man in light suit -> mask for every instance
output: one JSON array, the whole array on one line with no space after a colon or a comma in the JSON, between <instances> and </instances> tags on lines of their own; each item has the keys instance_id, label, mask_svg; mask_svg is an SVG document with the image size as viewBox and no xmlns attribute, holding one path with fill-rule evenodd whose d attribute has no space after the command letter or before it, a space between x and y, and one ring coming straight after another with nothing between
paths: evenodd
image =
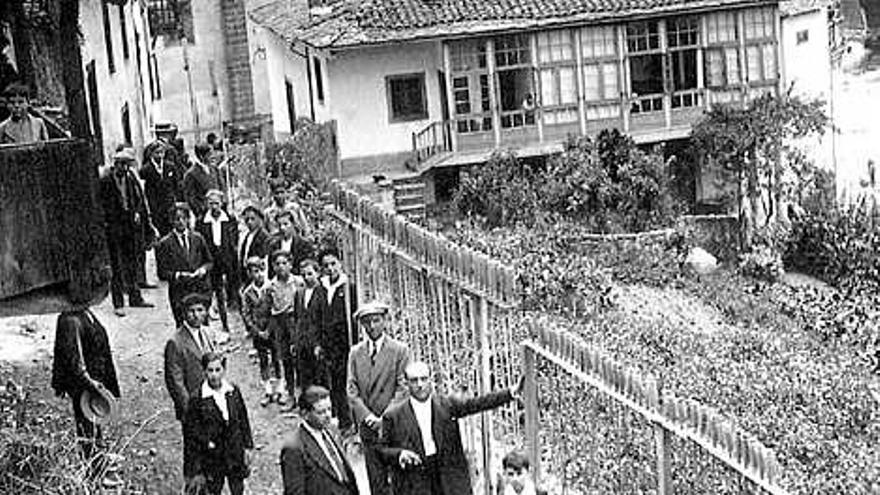
<instances>
[{"instance_id":1,"label":"man in light suit","mask_svg":"<svg viewBox=\"0 0 880 495\"><path fill-rule=\"evenodd\" d=\"M520 395L524 383L521 377L516 387L468 399L451 396L434 396L430 369L426 363L418 361L409 364L405 371L410 398L391 406L382 418L382 431L379 452L384 462L392 467L393 494L398 495L473 495L469 470L459 431L458 418L486 411L504 405Z\"/></svg>"},{"instance_id":2,"label":"man in light suit","mask_svg":"<svg viewBox=\"0 0 880 495\"><path fill-rule=\"evenodd\" d=\"M167 341L164 352L164 375L166 386L174 404L177 419L182 422L185 418L186 410L192 396L198 393L205 378L205 373L201 362L202 356L207 352L215 350L213 344L203 328L207 322L207 309L211 301L203 294L191 293L183 298L182 305L185 309L185 320L173 336Z\"/></svg>"},{"instance_id":3,"label":"man in light suit","mask_svg":"<svg viewBox=\"0 0 880 495\"><path fill-rule=\"evenodd\" d=\"M285 443L281 451L280 461L282 473L284 495L359 495L354 473L339 443L328 430L332 416L331 403L328 390L319 386L311 386L304 391L299 398L299 407L304 415L304 419Z\"/></svg>"},{"instance_id":4,"label":"man in light suit","mask_svg":"<svg viewBox=\"0 0 880 495\"><path fill-rule=\"evenodd\" d=\"M347 390L349 403L363 444L365 460L372 495L387 495L391 493L389 473L378 454L378 439L382 423L381 417L392 403L400 402L406 395L405 370L410 360L410 354L406 346L385 333L389 307L381 302L374 301L365 304L356 312L355 318L365 330L368 337L353 347L348 357Z\"/></svg>"}]
</instances>

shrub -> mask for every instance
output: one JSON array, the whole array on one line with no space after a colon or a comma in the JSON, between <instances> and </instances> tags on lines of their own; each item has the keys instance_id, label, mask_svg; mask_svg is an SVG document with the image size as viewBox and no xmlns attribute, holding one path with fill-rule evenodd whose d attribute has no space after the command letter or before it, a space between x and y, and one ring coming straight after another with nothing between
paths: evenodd
<instances>
[{"instance_id":1,"label":"shrub","mask_svg":"<svg viewBox=\"0 0 880 495\"><path fill-rule=\"evenodd\" d=\"M774 283L780 279L784 273L782 257L778 251L768 246L760 246L743 255L739 265L739 268L742 274L756 279Z\"/></svg>"},{"instance_id":2,"label":"shrub","mask_svg":"<svg viewBox=\"0 0 880 495\"><path fill-rule=\"evenodd\" d=\"M528 162L518 160L512 151L495 151L486 164L463 172L459 186L454 195L453 201L457 210L467 216L474 216L480 218L490 227L495 227L520 223L530 224L534 223L539 204L535 183L539 177Z\"/></svg>"}]
</instances>

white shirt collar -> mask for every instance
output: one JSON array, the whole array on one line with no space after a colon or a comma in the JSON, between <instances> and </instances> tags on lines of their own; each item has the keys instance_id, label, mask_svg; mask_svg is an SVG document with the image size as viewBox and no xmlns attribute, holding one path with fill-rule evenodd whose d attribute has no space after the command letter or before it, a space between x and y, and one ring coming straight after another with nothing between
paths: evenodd
<instances>
[{"instance_id":1,"label":"white shirt collar","mask_svg":"<svg viewBox=\"0 0 880 495\"><path fill-rule=\"evenodd\" d=\"M201 394L202 398L211 398L215 401L225 422L229 420L229 412L228 407L227 394L233 391L232 385L225 380L222 380L220 388L215 390L209 386L207 379L203 381L201 388Z\"/></svg>"},{"instance_id":2,"label":"white shirt collar","mask_svg":"<svg viewBox=\"0 0 880 495\"><path fill-rule=\"evenodd\" d=\"M221 212L219 216L215 218L210 211L206 212L203 220L205 224L206 223L214 223L214 222L218 223L225 222L229 221L229 217L227 215L225 211L221 210Z\"/></svg>"},{"instance_id":3,"label":"white shirt collar","mask_svg":"<svg viewBox=\"0 0 880 495\"><path fill-rule=\"evenodd\" d=\"M527 477L524 481L522 491L518 493L514 490L513 486L509 483L505 484L503 495L536 495L536 489L534 484L531 479Z\"/></svg>"},{"instance_id":4,"label":"white shirt collar","mask_svg":"<svg viewBox=\"0 0 880 495\"><path fill-rule=\"evenodd\" d=\"M368 336L366 340L369 342L368 346L368 350L371 354L374 346L376 350L375 353L377 354L382 349L385 339L386 335L383 331L383 333L378 339L374 341Z\"/></svg>"},{"instance_id":5,"label":"white shirt collar","mask_svg":"<svg viewBox=\"0 0 880 495\"><path fill-rule=\"evenodd\" d=\"M337 288L348 283L348 278L345 273L341 273L337 280L331 284L329 276L322 277L321 282L327 291L328 301L332 301L332 299Z\"/></svg>"}]
</instances>

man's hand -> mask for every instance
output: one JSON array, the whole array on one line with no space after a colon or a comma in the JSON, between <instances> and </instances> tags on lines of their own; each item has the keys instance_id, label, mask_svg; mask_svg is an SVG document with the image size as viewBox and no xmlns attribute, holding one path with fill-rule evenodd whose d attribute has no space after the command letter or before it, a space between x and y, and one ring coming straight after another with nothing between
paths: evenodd
<instances>
[{"instance_id":1,"label":"man's hand","mask_svg":"<svg viewBox=\"0 0 880 495\"><path fill-rule=\"evenodd\" d=\"M377 416L373 414L369 414L364 420L365 423L369 428L378 433L382 425L382 418Z\"/></svg>"},{"instance_id":2,"label":"man's hand","mask_svg":"<svg viewBox=\"0 0 880 495\"><path fill-rule=\"evenodd\" d=\"M203 265L193 272L193 277L196 278L200 278L205 276L207 272L207 271Z\"/></svg>"},{"instance_id":3,"label":"man's hand","mask_svg":"<svg viewBox=\"0 0 880 495\"><path fill-rule=\"evenodd\" d=\"M400 453L398 460L401 468L405 469L409 466L417 466L421 465L422 461L419 455L412 451L403 449Z\"/></svg>"}]
</instances>

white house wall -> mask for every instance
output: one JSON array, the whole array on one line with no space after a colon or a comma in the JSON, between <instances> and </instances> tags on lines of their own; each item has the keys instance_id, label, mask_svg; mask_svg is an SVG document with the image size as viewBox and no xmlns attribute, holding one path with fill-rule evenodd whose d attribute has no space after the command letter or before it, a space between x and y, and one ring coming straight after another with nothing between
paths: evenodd
<instances>
[{"instance_id":1,"label":"white house wall","mask_svg":"<svg viewBox=\"0 0 880 495\"><path fill-rule=\"evenodd\" d=\"M337 121L338 138L340 157L343 161L343 175L354 175L364 173L352 159L377 155L398 156L411 150L412 134L426 127L430 122L441 119L440 92L437 71L441 69L438 42L425 42L405 45L354 50L335 54L330 60L325 72L329 111ZM428 119L396 123L389 122L389 106L386 89L386 75L425 72Z\"/></svg>"},{"instance_id":2,"label":"white house wall","mask_svg":"<svg viewBox=\"0 0 880 495\"><path fill-rule=\"evenodd\" d=\"M231 119L231 102L228 97L229 91L225 55L225 42L220 1L196 0L191 2L192 11L194 43L186 47L191 75L192 92L185 68L184 48L179 42L167 43L167 36L160 36L155 49L161 94L161 98L153 102L155 121L167 121L176 123L188 149L198 140L203 140L210 131L220 135L221 121Z\"/></svg>"},{"instance_id":3,"label":"white house wall","mask_svg":"<svg viewBox=\"0 0 880 495\"><path fill-rule=\"evenodd\" d=\"M783 50L785 86L786 90L791 84L794 84L794 93L827 99L830 93L830 70L829 36L826 13L824 9L818 9L811 12L791 16L783 17L781 37ZM801 43L797 42L798 33L806 32L807 40Z\"/></svg>"},{"instance_id":4,"label":"white house wall","mask_svg":"<svg viewBox=\"0 0 880 495\"><path fill-rule=\"evenodd\" d=\"M98 89L101 126L105 161L109 160L118 145L125 141L122 123L122 107L128 102L132 143L139 156L145 141L149 139L148 131L150 122L148 86L148 74L146 65L148 34L144 32L145 26L142 15L146 15L139 1L127 2L123 7L126 17L126 34L128 38L129 58L124 58L123 53L119 13L116 5L108 4L115 73L110 73L105 44L101 0L82 0L80 4L80 22L83 39L81 46L82 60L84 67L91 61L95 61L95 71ZM141 41L141 54L137 53L134 32L136 28ZM137 56L141 56L142 68L140 81L137 74Z\"/></svg>"}]
</instances>

